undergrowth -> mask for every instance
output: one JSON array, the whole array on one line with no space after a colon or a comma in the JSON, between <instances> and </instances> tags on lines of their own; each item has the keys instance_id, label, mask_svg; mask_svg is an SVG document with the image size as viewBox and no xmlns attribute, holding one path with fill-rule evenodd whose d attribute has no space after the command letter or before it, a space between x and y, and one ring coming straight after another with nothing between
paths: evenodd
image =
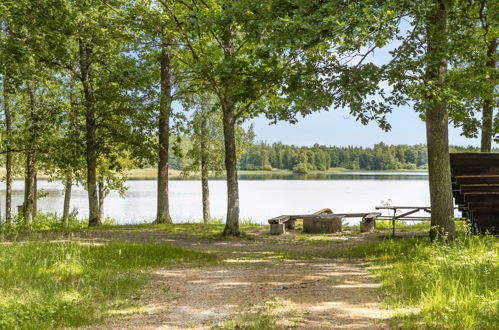
<instances>
[{"instance_id":1,"label":"undergrowth","mask_svg":"<svg viewBox=\"0 0 499 330\"><path fill-rule=\"evenodd\" d=\"M62 218L55 213L43 212L37 212L31 224L27 224L22 216L18 215L15 216L11 224L3 224L0 227L0 234L14 236L20 233L29 232L61 231L75 231L87 227L88 223L77 218L77 212L70 213L66 224L63 222Z\"/></svg>"}]
</instances>

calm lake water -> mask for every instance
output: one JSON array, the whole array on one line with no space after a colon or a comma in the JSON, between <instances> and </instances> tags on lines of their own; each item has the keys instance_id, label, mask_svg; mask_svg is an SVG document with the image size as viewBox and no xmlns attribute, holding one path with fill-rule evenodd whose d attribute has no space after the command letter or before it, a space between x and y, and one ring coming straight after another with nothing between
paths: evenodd
<instances>
[{"instance_id":1,"label":"calm lake water","mask_svg":"<svg viewBox=\"0 0 499 330\"><path fill-rule=\"evenodd\" d=\"M241 219L250 219L255 222L266 223L269 218L284 214L295 214L311 213L327 207L338 213L375 211L374 207L390 199L392 205L405 205L416 206L429 205L429 197L428 178L426 173L353 173L308 175L304 176L267 174L261 175L241 175L239 183L240 193L240 210ZM156 205L156 181L148 180L132 180L127 182L128 190L125 198L121 198L117 193L111 193L105 200L105 215L115 219L121 224L142 223L151 222L155 219ZM201 184L199 180L172 180L170 182L170 196L171 214L175 222L192 222L202 219L201 194ZM62 213L63 195L63 187L60 181L49 182L41 180L38 187L48 195L38 201L39 209L44 211ZM214 178L210 183L212 217L224 218L226 210L226 182L221 178ZM88 216L87 192L80 186L73 189L71 208L77 209L80 219ZM13 208L22 203L24 182L20 180L13 183ZM0 209L3 218L5 203L5 183L1 183ZM354 224L357 220L350 220Z\"/></svg>"}]
</instances>

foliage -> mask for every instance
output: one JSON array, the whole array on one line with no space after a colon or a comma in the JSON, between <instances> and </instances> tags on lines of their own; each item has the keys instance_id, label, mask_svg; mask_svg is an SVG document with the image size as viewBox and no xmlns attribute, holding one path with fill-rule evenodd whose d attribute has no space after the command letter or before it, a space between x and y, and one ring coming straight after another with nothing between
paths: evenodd
<instances>
[{"instance_id":1,"label":"foliage","mask_svg":"<svg viewBox=\"0 0 499 330\"><path fill-rule=\"evenodd\" d=\"M293 173L298 174L308 174L308 172L311 166L307 163L299 163L293 167Z\"/></svg>"},{"instance_id":2,"label":"foliage","mask_svg":"<svg viewBox=\"0 0 499 330\"><path fill-rule=\"evenodd\" d=\"M84 326L97 319L111 309L133 305L131 297L148 277L146 271L152 267L164 267L176 265L180 262L209 262L215 259L208 254L162 244L140 244L108 243L100 246L74 243L28 243L20 244L12 243L0 245L0 319L0 329L27 328L55 328Z\"/></svg>"},{"instance_id":3,"label":"foliage","mask_svg":"<svg viewBox=\"0 0 499 330\"><path fill-rule=\"evenodd\" d=\"M497 23L499 19L499 7L497 1L480 0L478 1L458 1L450 15L449 23L450 27L449 43L453 51L452 58L453 66L449 73L448 83L452 88L460 91L460 107L454 108L451 115L454 125L462 127L463 135L469 137L477 137L482 127L483 108L486 100L490 100L492 109L497 108L497 99L494 95L499 78L496 67L497 57L497 41L499 37L499 31ZM493 131L491 135L497 140L499 139L499 114L496 112L492 127Z\"/></svg>"},{"instance_id":4,"label":"foliage","mask_svg":"<svg viewBox=\"0 0 499 330\"><path fill-rule=\"evenodd\" d=\"M194 111L188 124L188 128L189 136L184 139L190 141L190 147L185 155L182 170L182 174L186 176L193 172L201 171L203 155L207 162L207 167L209 171L219 174L224 171L224 147L223 120L221 115L218 110L220 106L214 97L206 93L202 96L194 95L188 101L184 102L185 107ZM252 124L245 130L241 125L237 125L235 129L235 135L237 153L236 155L238 162L253 142L254 134Z\"/></svg>"}]
</instances>

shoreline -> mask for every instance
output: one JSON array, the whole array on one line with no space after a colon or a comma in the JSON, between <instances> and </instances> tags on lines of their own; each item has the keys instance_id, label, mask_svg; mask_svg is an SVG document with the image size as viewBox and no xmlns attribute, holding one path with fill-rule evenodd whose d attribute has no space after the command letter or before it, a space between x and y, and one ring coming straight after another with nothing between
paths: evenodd
<instances>
[{"instance_id":1,"label":"shoreline","mask_svg":"<svg viewBox=\"0 0 499 330\"><path fill-rule=\"evenodd\" d=\"M342 168L331 168L326 171L311 171L306 174L297 174L290 170L284 170L278 169L270 171L256 170L238 170L238 176L266 176L270 175L285 176L290 176L296 178L317 175L333 175L337 174L366 175L396 175L421 174L428 174L427 170L421 169L409 170L403 169L381 170L354 170ZM136 169L130 170L127 174L127 180L157 180L157 168L145 168L143 169ZM175 180L196 180L200 179L200 173L194 173L187 175L182 175L182 171L173 169L169 169L169 178ZM47 180L52 181L61 180L60 178L56 178L40 173L38 176L38 180ZM5 169L0 167L0 178L3 182L5 179ZM222 179L225 175L225 173L215 175L210 175L211 178L216 179ZM16 176L13 180L22 180L23 176Z\"/></svg>"}]
</instances>

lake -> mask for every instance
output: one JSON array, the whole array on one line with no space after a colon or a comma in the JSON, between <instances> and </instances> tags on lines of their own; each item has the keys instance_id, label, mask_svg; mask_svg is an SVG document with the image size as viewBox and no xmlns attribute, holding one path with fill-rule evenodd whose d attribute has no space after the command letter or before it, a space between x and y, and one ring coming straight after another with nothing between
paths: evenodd
<instances>
[{"instance_id":1,"label":"lake","mask_svg":"<svg viewBox=\"0 0 499 330\"><path fill-rule=\"evenodd\" d=\"M240 193L240 217L259 223L266 223L269 218L284 214L297 214L312 213L323 208L330 208L336 213L375 211L374 207L391 200L391 205L429 206L429 190L427 173L370 172L348 173L306 175L302 176L277 174L241 175L239 183ZM156 180L131 180L127 182L128 190L125 198L121 198L117 193L111 193L105 200L105 215L115 219L120 224L145 223L154 220L156 212ZM199 180L185 179L170 179L170 197L171 215L175 223L200 221L202 217L201 194L201 184ZM38 201L39 209L48 212L62 213L63 195L63 187L62 182L39 180L39 190L46 192L47 196ZM225 217L226 207L226 181L222 178L214 178L210 183L212 217L221 219ZM80 219L88 216L87 192L80 186L73 188L71 208L77 209ZM22 203L24 181L18 180L13 183L13 208ZM1 183L0 204L2 218L5 205L5 183ZM349 220L351 224L358 220Z\"/></svg>"}]
</instances>

